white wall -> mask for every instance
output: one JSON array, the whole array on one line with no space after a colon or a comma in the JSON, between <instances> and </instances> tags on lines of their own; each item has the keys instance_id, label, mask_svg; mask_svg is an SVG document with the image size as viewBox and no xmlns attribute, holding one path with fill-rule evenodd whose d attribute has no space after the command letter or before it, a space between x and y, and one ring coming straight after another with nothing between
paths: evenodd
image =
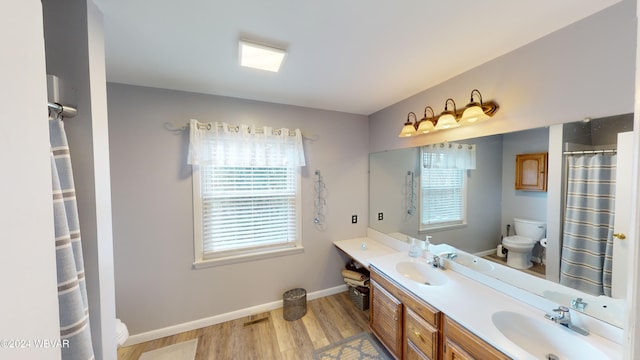
<instances>
[{"instance_id":1,"label":"white wall","mask_svg":"<svg viewBox=\"0 0 640 360\"><path fill-rule=\"evenodd\" d=\"M116 355L115 322L115 309L110 181L104 48L102 14L91 0L43 1L47 73L59 76L62 83L61 102L78 107L77 117L64 119L72 159L82 239L93 346L97 359L114 359Z\"/></svg>"},{"instance_id":2,"label":"white wall","mask_svg":"<svg viewBox=\"0 0 640 360\"><path fill-rule=\"evenodd\" d=\"M0 302L0 339L21 339L30 342L30 349L0 347L0 358L13 359L60 359L60 350L55 348L35 348L34 340L59 339L59 325L51 183L50 152L46 102L45 52L44 48L41 1L36 0L10 0L2 6L11 10L11 16L5 16L0 25L0 46L4 49L0 71L0 99L3 110L3 119L0 123L0 158L3 165L2 187L0 187L0 224L3 248L0 252L0 271L3 275Z\"/></svg>"},{"instance_id":3,"label":"white wall","mask_svg":"<svg viewBox=\"0 0 640 360\"><path fill-rule=\"evenodd\" d=\"M108 92L115 259L117 316L127 323L132 334L138 334L280 300L284 291L301 286L309 292L322 290L343 284L339 272L345 261L331 241L365 236L367 223L368 167L367 118L363 116L215 96L109 83ZM302 191L302 230L304 253L238 264L193 270L193 226L191 169L186 163L188 131L180 131L176 134L165 129L165 123L170 122L177 126L185 124L191 117L205 122L220 121L292 128L299 127L305 134L315 134L315 140L304 140L307 166L303 168ZM326 231L314 228L314 170L320 170L327 188ZM359 223L351 224L351 214L359 214Z\"/></svg>"}]
</instances>

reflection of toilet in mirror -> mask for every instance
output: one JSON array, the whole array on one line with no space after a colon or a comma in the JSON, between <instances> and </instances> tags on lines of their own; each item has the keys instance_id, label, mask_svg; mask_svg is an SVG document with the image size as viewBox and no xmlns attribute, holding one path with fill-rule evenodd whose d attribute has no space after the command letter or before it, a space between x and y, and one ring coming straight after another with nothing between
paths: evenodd
<instances>
[{"instance_id":1,"label":"reflection of toilet in mirror","mask_svg":"<svg viewBox=\"0 0 640 360\"><path fill-rule=\"evenodd\" d=\"M532 266L531 257L532 250L535 244L545 236L546 224L540 221L518 218L514 218L514 226L516 235L505 237L502 242L503 246L508 250L507 259L507 265L519 269L526 269Z\"/></svg>"}]
</instances>

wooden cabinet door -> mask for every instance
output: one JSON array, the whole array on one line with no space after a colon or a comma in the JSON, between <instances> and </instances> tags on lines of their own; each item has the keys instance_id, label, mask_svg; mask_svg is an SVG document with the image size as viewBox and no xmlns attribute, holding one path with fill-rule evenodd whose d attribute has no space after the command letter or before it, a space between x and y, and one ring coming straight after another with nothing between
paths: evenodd
<instances>
[{"instance_id":1,"label":"wooden cabinet door","mask_svg":"<svg viewBox=\"0 0 640 360\"><path fill-rule=\"evenodd\" d=\"M516 155L516 164L515 187L516 190L540 191L547 191L547 153L536 153L534 154L520 154Z\"/></svg>"},{"instance_id":2,"label":"wooden cabinet door","mask_svg":"<svg viewBox=\"0 0 640 360\"><path fill-rule=\"evenodd\" d=\"M402 326L403 322L402 315L402 304L400 301L374 281L370 281L370 288L371 286L370 326L372 330L378 338L396 358L401 358L402 352Z\"/></svg>"}]
</instances>

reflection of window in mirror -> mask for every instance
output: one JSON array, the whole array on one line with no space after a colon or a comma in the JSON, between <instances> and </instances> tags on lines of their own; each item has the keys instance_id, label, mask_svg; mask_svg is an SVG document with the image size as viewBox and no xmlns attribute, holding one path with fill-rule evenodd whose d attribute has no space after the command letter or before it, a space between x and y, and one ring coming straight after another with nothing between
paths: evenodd
<instances>
[{"instance_id":1,"label":"reflection of window in mirror","mask_svg":"<svg viewBox=\"0 0 640 360\"><path fill-rule=\"evenodd\" d=\"M425 146L421 147L420 214L420 231L446 228L452 226L457 226L466 223L466 171L476 167L475 154L476 146L468 144L444 143Z\"/></svg>"},{"instance_id":2,"label":"reflection of window in mirror","mask_svg":"<svg viewBox=\"0 0 640 360\"><path fill-rule=\"evenodd\" d=\"M466 170L460 169L446 169L428 168L422 167L421 176L421 217L420 230L426 230L445 227L451 225L458 225L465 223L466 183L464 174Z\"/></svg>"}]
</instances>

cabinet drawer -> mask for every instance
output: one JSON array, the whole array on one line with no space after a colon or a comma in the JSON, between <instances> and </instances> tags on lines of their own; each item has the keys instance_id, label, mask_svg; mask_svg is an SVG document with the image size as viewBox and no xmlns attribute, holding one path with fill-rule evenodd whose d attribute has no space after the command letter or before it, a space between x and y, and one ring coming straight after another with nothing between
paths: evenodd
<instances>
[{"instance_id":1,"label":"cabinet drawer","mask_svg":"<svg viewBox=\"0 0 640 360\"><path fill-rule=\"evenodd\" d=\"M406 307L405 328L405 332L408 343L413 343L422 353L426 355L428 359L437 359L438 349L438 330L432 326L410 309Z\"/></svg>"},{"instance_id":2,"label":"cabinet drawer","mask_svg":"<svg viewBox=\"0 0 640 360\"><path fill-rule=\"evenodd\" d=\"M421 352L418 349L412 342L408 342L407 344L406 355L406 360L431 360L431 359L427 357Z\"/></svg>"},{"instance_id":3,"label":"cabinet drawer","mask_svg":"<svg viewBox=\"0 0 640 360\"><path fill-rule=\"evenodd\" d=\"M454 321L445 316L444 323L445 349L444 348L445 359L463 359L494 360L509 360L510 358ZM451 343L455 344L453 347Z\"/></svg>"}]
</instances>

